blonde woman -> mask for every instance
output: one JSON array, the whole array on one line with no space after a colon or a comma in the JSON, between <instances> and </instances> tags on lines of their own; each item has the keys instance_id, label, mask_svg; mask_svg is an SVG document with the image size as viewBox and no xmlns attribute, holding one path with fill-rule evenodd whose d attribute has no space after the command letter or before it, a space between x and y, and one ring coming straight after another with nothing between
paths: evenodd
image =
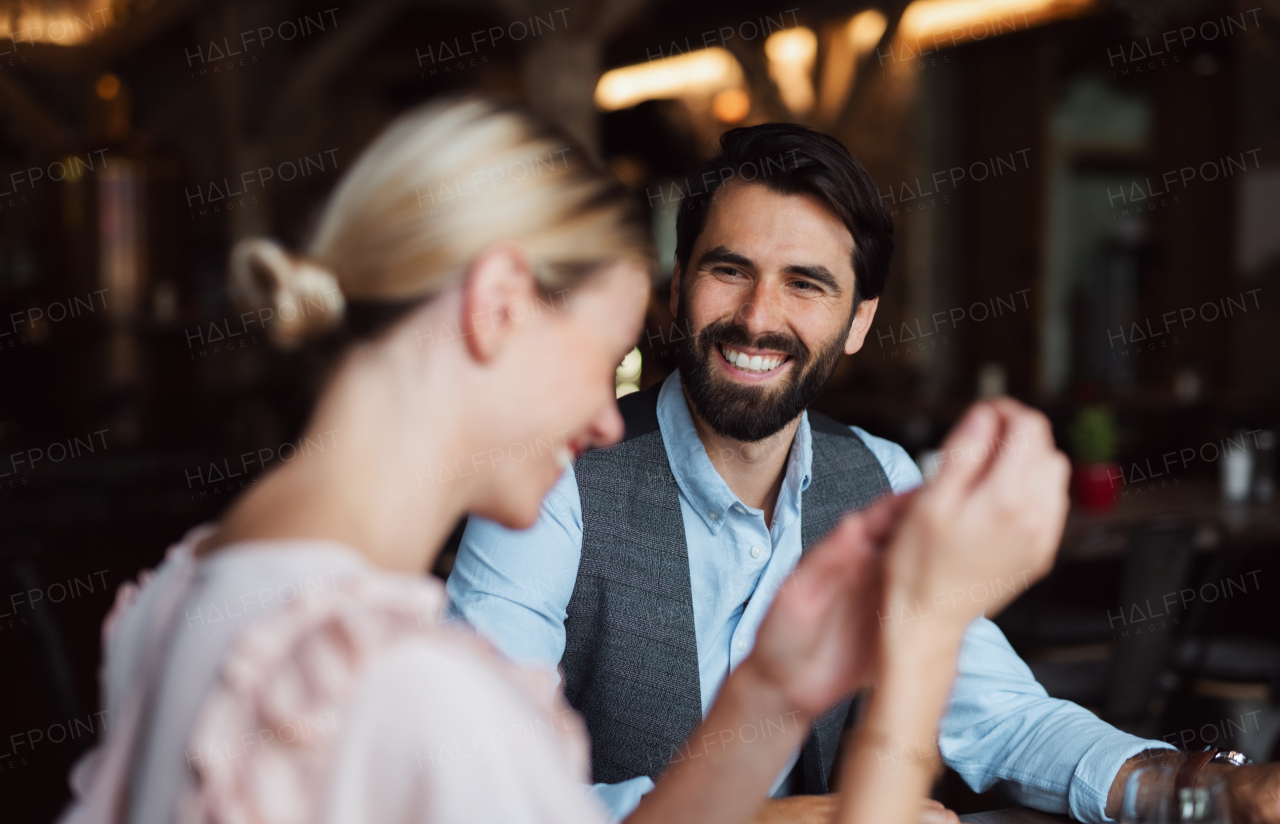
<instances>
[{"instance_id":1,"label":"blonde woman","mask_svg":"<svg viewBox=\"0 0 1280 824\"><path fill-rule=\"evenodd\" d=\"M471 511L515 528L533 523L543 496L576 453L616 442L623 433L611 383L615 367L639 335L648 287L649 243L629 197L558 136L515 109L474 98L427 105L398 119L370 146L338 186L304 255L292 254L269 240L245 240L232 252L232 284L249 306L271 308L273 341L287 347L324 334L347 341L301 438L324 446L266 474L217 523L194 528L140 584L123 588L104 627L103 693L110 734L71 774L76 799L63 820L76 822L598 822L603 814L585 788L587 744L580 724L542 673L519 669L465 629L442 622L443 586L424 574L459 516ZM845 820L880 823L913 821L929 769L882 770L874 754L890 735L929 740L949 682L960 632L972 615L961 607L918 635L924 645L879 638L877 615L974 577L1045 570L1062 517L1063 470L1041 418L1007 402L976 409L949 442L959 459L937 485L911 501L891 501L846 520L813 554L775 604L750 660L738 669L690 746L715 739L720 730L785 715L798 730L837 698L874 678L882 684L847 770ZM746 821L795 743L791 732L758 743L726 745L707 758L701 775L687 771L659 783L636 820ZM989 446L1015 428L1029 433L1017 454L996 454Z\"/></svg>"}]
</instances>

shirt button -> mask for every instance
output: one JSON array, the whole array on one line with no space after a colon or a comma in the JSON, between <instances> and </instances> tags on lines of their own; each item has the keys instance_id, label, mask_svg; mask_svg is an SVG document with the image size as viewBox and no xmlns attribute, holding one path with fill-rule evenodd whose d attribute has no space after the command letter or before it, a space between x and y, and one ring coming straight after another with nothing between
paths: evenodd
<instances>
[{"instance_id":1,"label":"shirt button","mask_svg":"<svg viewBox=\"0 0 1280 824\"><path fill-rule=\"evenodd\" d=\"M760 558L763 553L763 547L759 544L752 546L750 551L753 558Z\"/></svg>"},{"instance_id":2,"label":"shirt button","mask_svg":"<svg viewBox=\"0 0 1280 824\"><path fill-rule=\"evenodd\" d=\"M719 515L716 511L712 510L708 514L709 519L714 521L719 519Z\"/></svg>"},{"instance_id":3,"label":"shirt button","mask_svg":"<svg viewBox=\"0 0 1280 824\"><path fill-rule=\"evenodd\" d=\"M741 652L746 650L747 646L745 639L738 639L735 644L737 651Z\"/></svg>"},{"instance_id":4,"label":"shirt button","mask_svg":"<svg viewBox=\"0 0 1280 824\"><path fill-rule=\"evenodd\" d=\"M733 509L736 513L741 514L745 514L745 509L739 504L734 504Z\"/></svg>"}]
</instances>

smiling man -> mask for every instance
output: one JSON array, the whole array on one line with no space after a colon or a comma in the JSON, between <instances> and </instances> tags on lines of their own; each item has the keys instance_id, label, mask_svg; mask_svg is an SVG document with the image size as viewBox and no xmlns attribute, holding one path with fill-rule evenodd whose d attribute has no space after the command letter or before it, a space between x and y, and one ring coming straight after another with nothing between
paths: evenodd
<instances>
[{"instance_id":1,"label":"smiling man","mask_svg":"<svg viewBox=\"0 0 1280 824\"><path fill-rule=\"evenodd\" d=\"M619 401L627 431L621 444L585 453L548 496L536 526L516 533L474 518L468 526L448 587L454 609L516 661L561 668L566 696L590 728L595 789L617 819L627 816L664 770L699 769L699 755L682 749L731 670L746 658L774 594L800 559L844 512L920 484L920 474L902 447L809 411L843 354L860 350L884 287L892 251L892 222L869 175L838 141L798 125L768 124L726 132L720 154L698 170L702 188L685 196L679 211L672 308L688 342L679 352L679 369L661 385ZM1140 755L1169 746L1123 734L1077 705L1048 697L995 625L981 617L966 632L952 698L938 741L942 758L978 791L1000 783L1019 802L1095 822L1115 814L1124 777L1141 757L1181 759L1180 753ZM855 702L846 699L815 723L810 736L761 809L760 820L828 821L832 766L842 731L853 722ZM922 821L952 817L936 808L922 811ZM787 719L762 719L761 733Z\"/></svg>"}]
</instances>

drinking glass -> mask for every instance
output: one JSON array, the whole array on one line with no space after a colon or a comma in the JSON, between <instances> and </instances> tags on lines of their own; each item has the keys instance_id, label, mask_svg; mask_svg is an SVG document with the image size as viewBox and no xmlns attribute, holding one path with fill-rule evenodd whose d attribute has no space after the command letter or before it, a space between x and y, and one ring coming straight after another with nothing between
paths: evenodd
<instances>
[{"instance_id":1,"label":"drinking glass","mask_svg":"<svg viewBox=\"0 0 1280 824\"><path fill-rule=\"evenodd\" d=\"M1191 787L1180 788L1176 787L1177 767L1162 765L1142 767L1132 773L1126 784L1120 819L1121 824L1231 824L1225 778L1200 773Z\"/></svg>"}]
</instances>

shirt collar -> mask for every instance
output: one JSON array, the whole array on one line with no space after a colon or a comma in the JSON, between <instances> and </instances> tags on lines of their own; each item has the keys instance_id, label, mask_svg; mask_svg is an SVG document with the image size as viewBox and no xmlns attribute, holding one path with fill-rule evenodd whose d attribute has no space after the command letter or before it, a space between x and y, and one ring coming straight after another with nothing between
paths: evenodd
<instances>
[{"instance_id":1,"label":"shirt collar","mask_svg":"<svg viewBox=\"0 0 1280 824\"><path fill-rule=\"evenodd\" d=\"M709 530L715 535L735 505L757 512L741 502L714 467L698 434L682 388L680 374L677 370L667 378L660 390L657 403L657 417L672 473L678 486ZM802 414L789 455L777 509L781 509L789 501L799 502L799 494L809 486L812 461L811 430L806 412Z\"/></svg>"}]
</instances>

